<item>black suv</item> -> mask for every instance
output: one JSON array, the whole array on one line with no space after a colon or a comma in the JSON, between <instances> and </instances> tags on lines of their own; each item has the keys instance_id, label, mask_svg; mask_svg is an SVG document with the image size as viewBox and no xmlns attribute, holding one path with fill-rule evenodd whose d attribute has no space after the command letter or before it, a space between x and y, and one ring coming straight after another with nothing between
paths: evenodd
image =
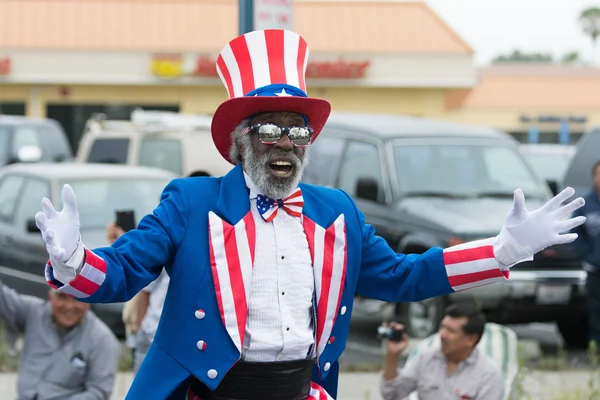
<instances>
[{"instance_id":1,"label":"black suv","mask_svg":"<svg viewBox=\"0 0 600 400\"><path fill-rule=\"evenodd\" d=\"M535 209L553 196L546 182L537 175L518 150L518 142L508 135L488 128L477 128L429 119L373 114L333 113L319 137L312 146L310 162L303 178L305 182L343 189L352 196L370 224L398 252L421 253L433 246L446 247L468 241L497 235L504 224L507 213L511 207L514 189L519 187L524 191L528 209ZM581 268L581 264L567 246L554 246L536 255L534 261L520 264L511 270L511 280L416 303L402 303L394 305L396 317L403 321L411 336L424 337L436 332L444 307L450 302L466 300L478 302L491 321L501 323L521 323L556 321L566 342L570 344L587 344L587 339L581 329L573 328L571 323L585 317L584 288L586 274ZM364 303L372 300L356 299Z\"/></svg>"},{"instance_id":2,"label":"black suv","mask_svg":"<svg viewBox=\"0 0 600 400\"><path fill-rule=\"evenodd\" d=\"M41 119L18 116L8 116L0 115L0 166L21 162L60 162L72 160L74 157L65 132L59 123L51 119Z\"/></svg>"}]
</instances>

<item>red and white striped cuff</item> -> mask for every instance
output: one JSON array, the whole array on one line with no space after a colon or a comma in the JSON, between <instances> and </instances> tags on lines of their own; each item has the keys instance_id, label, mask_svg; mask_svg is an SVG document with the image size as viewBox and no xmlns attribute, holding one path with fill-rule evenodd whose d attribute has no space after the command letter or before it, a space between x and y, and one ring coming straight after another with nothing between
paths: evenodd
<instances>
[{"instance_id":1,"label":"red and white striped cuff","mask_svg":"<svg viewBox=\"0 0 600 400\"><path fill-rule=\"evenodd\" d=\"M443 250L444 263L451 288L456 292L494 283L507 280L509 276L509 269L501 270L495 256L494 249L496 237L469 242L447 248Z\"/></svg>"},{"instance_id":2,"label":"red and white striped cuff","mask_svg":"<svg viewBox=\"0 0 600 400\"><path fill-rule=\"evenodd\" d=\"M107 266L105 261L90 250L85 248L85 254L84 263L79 273L72 281L67 284L58 281L54 278L52 265L49 259L45 268L45 276L48 283L51 287L76 298L86 298L91 296L97 291L104 281L106 277L106 272Z\"/></svg>"}]
</instances>

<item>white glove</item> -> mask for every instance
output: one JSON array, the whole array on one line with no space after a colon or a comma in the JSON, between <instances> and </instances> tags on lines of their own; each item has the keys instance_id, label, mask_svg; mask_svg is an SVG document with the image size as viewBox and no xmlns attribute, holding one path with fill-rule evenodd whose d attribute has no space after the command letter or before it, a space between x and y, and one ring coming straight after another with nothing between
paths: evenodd
<instances>
[{"instance_id":1,"label":"white glove","mask_svg":"<svg viewBox=\"0 0 600 400\"><path fill-rule=\"evenodd\" d=\"M561 205L575 193L574 188L568 187L562 191L537 210L533 211L528 211L525 206L524 193L519 189L515 190L513 206L506 218L506 223L497 239L494 249L495 256L503 269L508 268L520 262L533 259L533 255L552 245L569 243L574 241L579 236L575 233L561 234L583 224L587 218L583 216L568 219L564 219L585 204L584 199L580 197L565 205Z\"/></svg>"},{"instance_id":2,"label":"white glove","mask_svg":"<svg viewBox=\"0 0 600 400\"><path fill-rule=\"evenodd\" d=\"M49 199L44 197L42 200L42 212L36 213L35 217L36 225L40 230L53 268L54 277L63 284L67 284L75 278L83 263L84 257L84 248L81 242L79 229L80 224L75 193L70 185L64 185L62 192L62 196L63 208L61 212L57 212Z\"/></svg>"}]
</instances>

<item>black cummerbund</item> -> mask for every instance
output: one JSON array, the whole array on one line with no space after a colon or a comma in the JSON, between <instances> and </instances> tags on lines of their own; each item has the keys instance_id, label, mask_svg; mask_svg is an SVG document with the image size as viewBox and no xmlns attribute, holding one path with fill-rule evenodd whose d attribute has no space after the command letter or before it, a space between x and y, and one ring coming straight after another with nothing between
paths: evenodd
<instances>
[{"instance_id":1,"label":"black cummerbund","mask_svg":"<svg viewBox=\"0 0 600 400\"><path fill-rule=\"evenodd\" d=\"M238 361L227 374L214 392L210 391L203 383L196 379L192 381L191 388L195 395L203 400L304 400L308 398L310 391L310 386L312 375L312 370L315 363L314 359L274 362L252 362Z\"/></svg>"}]
</instances>

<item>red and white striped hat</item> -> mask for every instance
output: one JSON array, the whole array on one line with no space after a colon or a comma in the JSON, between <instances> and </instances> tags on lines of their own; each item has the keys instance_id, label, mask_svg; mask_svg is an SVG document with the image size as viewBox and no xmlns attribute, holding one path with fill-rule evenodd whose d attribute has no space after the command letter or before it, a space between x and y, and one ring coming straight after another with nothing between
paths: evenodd
<instances>
[{"instance_id":1,"label":"red and white striped hat","mask_svg":"<svg viewBox=\"0 0 600 400\"><path fill-rule=\"evenodd\" d=\"M223 48L217 60L217 71L227 91L229 98L217 108L213 117L211 130L214 142L221 155L230 162L229 155L232 132L241 121L255 114L267 112L295 112L306 116L309 125L314 131L312 141L317 137L330 114L331 106L327 100L308 97L306 90L305 73L308 60L309 50L306 42L299 34L285 30L261 30L247 33L236 38Z\"/></svg>"}]
</instances>

